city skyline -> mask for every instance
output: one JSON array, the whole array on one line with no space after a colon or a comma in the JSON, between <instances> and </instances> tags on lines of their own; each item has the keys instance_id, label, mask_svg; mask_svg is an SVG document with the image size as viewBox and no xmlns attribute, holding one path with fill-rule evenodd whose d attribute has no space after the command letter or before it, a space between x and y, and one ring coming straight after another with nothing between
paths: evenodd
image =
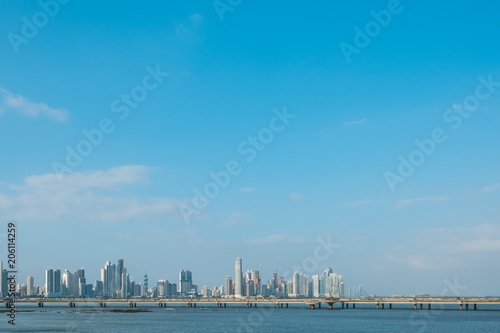
<instances>
[{"instance_id":1,"label":"city skyline","mask_svg":"<svg viewBox=\"0 0 500 333\"><path fill-rule=\"evenodd\" d=\"M232 1L231 9L214 7L213 1L166 2L152 1L114 3L93 1L23 0L0 3L0 80L0 222L0 259L6 260L6 222L17 222L16 263L22 282L31 274L38 284L47 268L65 267L74 272L86 266L88 279L97 280L106 260L117 266L121 280L141 281L147 272L151 285L160 280L178 280L179 269L187 269L210 286L224 284L226 275L236 280L234 262L237 257L267 278L277 271L295 273L294 265L320 273L333 266L352 285L362 284L377 294L422 293L440 294L454 280L470 295L500 295L498 257L500 253L500 158L497 153L500 136L500 84L498 2L466 0L452 3L431 1L387 0L346 2L316 1L305 6L302 2ZM338 246L326 252L317 238L327 236ZM118 267L119 258L126 258L126 273Z\"/></svg>"},{"instance_id":2,"label":"city skyline","mask_svg":"<svg viewBox=\"0 0 500 333\"><path fill-rule=\"evenodd\" d=\"M271 279L267 281L262 280L258 270L248 270L242 274L242 259L238 257L235 263L235 278L240 271L240 289L236 290L237 282L227 275L220 286L214 285L210 290L207 284L202 287L194 284L191 271L183 269L179 270L178 283L163 279L158 280L156 285L149 289L148 282L149 278L145 273L143 282L130 280L123 259L119 259L116 265L107 260L101 270L100 278L93 283L86 275L84 266L73 273L69 270L65 270L50 268L45 271L45 284L37 285L31 275L27 277L27 283L17 282L18 297L32 296L54 298L62 297L91 298L169 297L186 297L193 296L241 298L259 296L275 296L280 298L295 297L325 298L329 297L364 296L366 291L362 285L349 287L345 292L342 275L335 274L330 266L320 275L316 274L310 277L304 273L295 271L291 277L274 272ZM7 283L8 269L1 269L4 263L0 261L0 271L2 275L0 282L0 295L4 294Z\"/></svg>"}]
</instances>

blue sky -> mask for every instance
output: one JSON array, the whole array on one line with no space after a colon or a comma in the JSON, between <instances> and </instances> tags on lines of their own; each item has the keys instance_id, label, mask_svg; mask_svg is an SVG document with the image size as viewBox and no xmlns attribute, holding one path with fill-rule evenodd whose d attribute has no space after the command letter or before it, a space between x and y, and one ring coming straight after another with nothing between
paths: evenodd
<instances>
[{"instance_id":1,"label":"blue sky","mask_svg":"<svg viewBox=\"0 0 500 333\"><path fill-rule=\"evenodd\" d=\"M363 31L375 20L373 14L397 5L390 1L361 1L339 4L328 1L296 2L244 1L219 15L211 0L168 3L149 1L72 1L58 6L44 23L41 4L33 0L0 5L0 158L0 220L17 220L20 278L32 274L41 286L46 267L75 270L85 265L89 280L95 280L106 260L124 259L132 279L140 280L147 271L151 280L166 279L176 281L179 269L192 269L196 284L221 285L225 275L234 275L234 258L243 257L243 269L259 269L265 281L274 271L283 272L314 256L318 236L330 235L339 247L308 276L330 267L343 276L347 285L363 284L370 291L379 294L430 292L438 295L454 278L467 287L463 294L500 295L498 284L500 241L499 207L500 175L498 158L500 87L498 4L493 1L446 3L402 0L386 25L379 27L348 61L340 46L344 42L356 47L356 26ZM208 174L223 171L231 160L241 169L187 224L178 207L193 206L194 191L213 181ZM427 141L438 128L446 138L401 182L389 187L385 173L398 174L399 156L407 160L418 147L414 140ZM109 131L72 170L58 175L53 163L66 164L67 147L75 150L86 138L82 132L98 129L104 120ZM249 163L238 147L250 147L249 138L265 134L277 113L294 115ZM124 117L111 106L127 106L120 98L133 92L142 98ZM476 102L459 123L445 116L458 116L461 105ZM36 33L23 26L35 18L40 23ZM161 72L156 80L150 72Z\"/></svg>"}]
</instances>

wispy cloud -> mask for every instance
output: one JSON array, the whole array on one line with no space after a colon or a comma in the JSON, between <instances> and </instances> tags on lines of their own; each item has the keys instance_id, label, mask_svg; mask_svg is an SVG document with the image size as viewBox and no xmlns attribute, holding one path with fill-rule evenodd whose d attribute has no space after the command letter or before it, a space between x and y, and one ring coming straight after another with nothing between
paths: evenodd
<instances>
[{"instance_id":1,"label":"wispy cloud","mask_svg":"<svg viewBox=\"0 0 500 333\"><path fill-rule=\"evenodd\" d=\"M500 183L496 183L490 186L487 186L481 189L481 192L492 192L499 191L500 189Z\"/></svg>"},{"instance_id":2,"label":"wispy cloud","mask_svg":"<svg viewBox=\"0 0 500 333\"><path fill-rule=\"evenodd\" d=\"M245 193L252 193L256 191L256 189L251 187L245 187L243 188L242 189L241 187L240 192Z\"/></svg>"},{"instance_id":3,"label":"wispy cloud","mask_svg":"<svg viewBox=\"0 0 500 333\"><path fill-rule=\"evenodd\" d=\"M450 197L446 196L442 196L438 197L425 197L421 198L409 199L400 200L396 201L396 207L400 208L405 207L411 206L420 203L433 203L447 201L451 199Z\"/></svg>"},{"instance_id":4,"label":"wispy cloud","mask_svg":"<svg viewBox=\"0 0 500 333\"><path fill-rule=\"evenodd\" d=\"M301 194L293 192L290 193L290 198L295 201L303 201L305 198L305 196Z\"/></svg>"},{"instance_id":5,"label":"wispy cloud","mask_svg":"<svg viewBox=\"0 0 500 333\"><path fill-rule=\"evenodd\" d=\"M243 213L239 212L234 212L230 214L227 219L223 222L222 223L223 226L230 226L234 225L238 222L245 216Z\"/></svg>"},{"instance_id":6,"label":"wispy cloud","mask_svg":"<svg viewBox=\"0 0 500 333\"><path fill-rule=\"evenodd\" d=\"M189 16L188 20L184 20L183 22L179 23L175 26L175 32L177 37L181 39L189 40L193 38L195 38L196 30L203 20L203 16L197 13L196 13Z\"/></svg>"},{"instance_id":7,"label":"wispy cloud","mask_svg":"<svg viewBox=\"0 0 500 333\"><path fill-rule=\"evenodd\" d=\"M35 118L41 115L48 117L60 122L63 122L67 120L69 114L67 110L62 108L56 109L50 107L44 103L35 103L20 95L13 94L8 90L0 87L0 94L1 98L0 103L0 113L4 112L7 110L12 110L30 117Z\"/></svg>"},{"instance_id":8,"label":"wispy cloud","mask_svg":"<svg viewBox=\"0 0 500 333\"><path fill-rule=\"evenodd\" d=\"M363 201L350 202L346 205L354 207L359 206L361 206L373 203L373 200L361 200Z\"/></svg>"},{"instance_id":9,"label":"wispy cloud","mask_svg":"<svg viewBox=\"0 0 500 333\"><path fill-rule=\"evenodd\" d=\"M402 266L407 265L414 269L421 270L433 270L454 269L470 266L472 260L477 260L481 258L485 260L495 260L498 256L500 249L500 225L488 223L471 226L450 228L434 228L422 230L415 235L412 235L410 239L403 239L404 246L394 247L387 257L391 265L397 264Z\"/></svg>"},{"instance_id":10,"label":"wispy cloud","mask_svg":"<svg viewBox=\"0 0 500 333\"><path fill-rule=\"evenodd\" d=\"M351 121L344 122L342 123L344 126L353 125L361 124L367 121L366 117L365 119L364 117L363 119Z\"/></svg>"},{"instance_id":11,"label":"wispy cloud","mask_svg":"<svg viewBox=\"0 0 500 333\"><path fill-rule=\"evenodd\" d=\"M292 244L306 243L314 241L313 239L299 238L297 238L289 234L274 234L263 238L248 240L247 243L254 244L266 244L271 245L269 244L284 243L294 243Z\"/></svg>"},{"instance_id":12,"label":"wispy cloud","mask_svg":"<svg viewBox=\"0 0 500 333\"><path fill-rule=\"evenodd\" d=\"M131 165L87 173L73 173L64 177L64 182L59 182L56 174L33 175L26 178L22 184L8 184L11 193L0 193L0 217L7 218L13 218L30 222L45 222L50 221L57 222L68 221L91 222L114 222L160 218L181 220L176 205L184 200L156 197L139 198L135 197L124 197L118 190L124 187L134 185L146 185L148 181L148 175L151 169L145 166Z\"/></svg>"},{"instance_id":13,"label":"wispy cloud","mask_svg":"<svg viewBox=\"0 0 500 333\"><path fill-rule=\"evenodd\" d=\"M201 22L203 19L202 15L201 15L197 13L190 15L189 17L192 22Z\"/></svg>"}]
</instances>

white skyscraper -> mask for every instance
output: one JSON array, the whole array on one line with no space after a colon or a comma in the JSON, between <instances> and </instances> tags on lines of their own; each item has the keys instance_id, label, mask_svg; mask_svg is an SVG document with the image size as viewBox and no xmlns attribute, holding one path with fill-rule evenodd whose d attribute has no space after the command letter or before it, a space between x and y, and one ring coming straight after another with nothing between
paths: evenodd
<instances>
[{"instance_id":1,"label":"white skyscraper","mask_svg":"<svg viewBox=\"0 0 500 333\"><path fill-rule=\"evenodd\" d=\"M34 295L34 278L32 276L28 276L27 281L27 296L31 296Z\"/></svg>"},{"instance_id":2,"label":"white skyscraper","mask_svg":"<svg viewBox=\"0 0 500 333\"><path fill-rule=\"evenodd\" d=\"M313 286L313 297L320 297L320 282L319 277L318 275L314 275L312 276Z\"/></svg>"},{"instance_id":3,"label":"white skyscraper","mask_svg":"<svg viewBox=\"0 0 500 333\"><path fill-rule=\"evenodd\" d=\"M242 273L242 261L240 257L239 256L236 260L235 265L235 297L242 297L242 282L243 284L242 278L243 274Z\"/></svg>"},{"instance_id":4,"label":"white skyscraper","mask_svg":"<svg viewBox=\"0 0 500 333\"><path fill-rule=\"evenodd\" d=\"M297 296L299 295L300 285L300 276L298 272L296 271L293 275L293 293L296 297Z\"/></svg>"}]
</instances>

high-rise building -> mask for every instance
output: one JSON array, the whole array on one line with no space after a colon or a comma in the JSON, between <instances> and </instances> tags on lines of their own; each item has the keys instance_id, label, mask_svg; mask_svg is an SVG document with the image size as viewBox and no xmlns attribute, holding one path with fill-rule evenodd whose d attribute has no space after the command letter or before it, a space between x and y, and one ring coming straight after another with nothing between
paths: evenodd
<instances>
[{"instance_id":1,"label":"high-rise building","mask_svg":"<svg viewBox=\"0 0 500 333\"><path fill-rule=\"evenodd\" d=\"M233 294L232 288L233 282L230 276L226 276L225 279L224 295L229 296Z\"/></svg>"},{"instance_id":2,"label":"high-rise building","mask_svg":"<svg viewBox=\"0 0 500 333\"><path fill-rule=\"evenodd\" d=\"M169 283L165 280L159 280L157 283L157 291L158 297L165 297L166 295L167 283Z\"/></svg>"},{"instance_id":3,"label":"high-rise building","mask_svg":"<svg viewBox=\"0 0 500 333\"><path fill-rule=\"evenodd\" d=\"M242 289L243 285L243 279L242 281L243 276L242 271L242 258L238 257L235 262L235 289L234 293L235 297L242 297L243 295Z\"/></svg>"},{"instance_id":4,"label":"high-rise building","mask_svg":"<svg viewBox=\"0 0 500 333\"><path fill-rule=\"evenodd\" d=\"M56 295L60 296L61 295L62 295L61 276L61 271L57 269L58 270L54 270L54 288Z\"/></svg>"},{"instance_id":5,"label":"high-rise building","mask_svg":"<svg viewBox=\"0 0 500 333\"><path fill-rule=\"evenodd\" d=\"M143 290L142 295L147 295L148 291L148 278L147 274L144 275L143 284Z\"/></svg>"},{"instance_id":6,"label":"high-rise building","mask_svg":"<svg viewBox=\"0 0 500 333\"><path fill-rule=\"evenodd\" d=\"M5 269L3 269L3 264L1 260L0 263L0 297L4 298L7 297L8 291L8 286L7 275L8 277L7 270Z\"/></svg>"},{"instance_id":7,"label":"high-rise building","mask_svg":"<svg viewBox=\"0 0 500 333\"><path fill-rule=\"evenodd\" d=\"M312 281L313 287L312 285L313 291L313 297L320 297L320 287L319 276L317 275L313 275L312 277Z\"/></svg>"},{"instance_id":8,"label":"high-rise building","mask_svg":"<svg viewBox=\"0 0 500 333\"><path fill-rule=\"evenodd\" d=\"M94 292L94 296L97 297L102 297L103 295L103 281L101 280L96 280L95 283Z\"/></svg>"},{"instance_id":9,"label":"high-rise building","mask_svg":"<svg viewBox=\"0 0 500 333\"><path fill-rule=\"evenodd\" d=\"M192 280L192 273L188 270L181 270L179 273L179 292L182 293L186 293L190 292L193 287Z\"/></svg>"},{"instance_id":10,"label":"high-rise building","mask_svg":"<svg viewBox=\"0 0 500 333\"><path fill-rule=\"evenodd\" d=\"M122 271L122 275L121 280L122 280L121 295L122 298L127 298L129 293L129 283L130 283L129 279L129 275L127 272L126 268L123 268Z\"/></svg>"},{"instance_id":11,"label":"high-rise building","mask_svg":"<svg viewBox=\"0 0 500 333\"><path fill-rule=\"evenodd\" d=\"M48 269L46 272L45 294L46 297L58 297L62 295L61 282L61 272L60 270Z\"/></svg>"},{"instance_id":12,"label":"high-rise building","mask_svg":"<svg viewBox=\"0 0 500 333\"><path fill-rule=\"evenodd\" d=\"M112 264L108 261L107 260L105 267L101 269L101 280L103 283L103 296L110 297L115 297L116 295L117 288L117 284L116 265Z\"/></svg>"},{"instance_id":13,"label":"high-rise building","mask_svg":"<svg viewBox=\"0 0 500 333\"><path fill-rule=\"evenodd\" d=\"M300 285L300 276L298 272L296 271L293 275L293 292L294 296L298 296L299 295Z\"/></svg>"},{"instance_id":14,"label":"high-rise building","mask_svg":"<svg viewBox=\"0 0 500 333\"><path fill-rule=\"evenodd\" d=\"M123 286L123 277L122 277L124 266L124 261L123 259L119 259L118 261L117 268L117 289L119 289L121 290Z\"/></svg>"},{"instance_id":15,"label":"high-rise building","mask_svg":"<svg viewBox=\"0 0 500 333\"><path fill-rule=\"evenodd\" d=\"M33 296L34 294L34 278L32 276L28 276L27 281L27 296Z\"/></svg>"}]
</instances>

